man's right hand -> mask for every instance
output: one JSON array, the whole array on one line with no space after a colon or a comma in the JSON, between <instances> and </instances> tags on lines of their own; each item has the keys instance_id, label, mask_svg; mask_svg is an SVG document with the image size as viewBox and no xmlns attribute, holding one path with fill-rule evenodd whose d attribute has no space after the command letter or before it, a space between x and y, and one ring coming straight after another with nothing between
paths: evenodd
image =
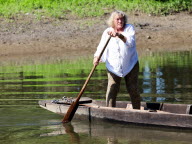
<instances>
[{"instance_id":1,"label":"man's right hand","mask_svg":"<svg viewBox=\"0 0 192 144\"><path fill-rule=\"evenodd\" d=\"M94 57L93 61L93 65L98 65L99 63L97 55L96 57Z\"/></svg>"}]
</instances>

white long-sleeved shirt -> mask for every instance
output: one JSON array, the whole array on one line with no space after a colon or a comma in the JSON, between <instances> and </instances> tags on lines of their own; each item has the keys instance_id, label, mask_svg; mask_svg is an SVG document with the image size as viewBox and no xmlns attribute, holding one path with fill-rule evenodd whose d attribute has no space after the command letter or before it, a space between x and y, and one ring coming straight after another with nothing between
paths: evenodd
<instances>
[{"instance_id":1,"label":"white long-sleeved shirt","mask_svg":"<svg viewBox=\"0 0 192 144\"><path fill-rule=\"evenodd\" d=\"M135 35L135 31L133 25L129 24L126 24L123 32L122 33L127 39L126 43L123 42L120 38L116 37L112 37L107 46L101 58L101 61L106 63L106 66L109 71L120 77L123 77L127 75L132 69L137 62L138 60L138 55L136 49ZM107 32L113 28L109 27L111 28L108 28L104 31L100 42L94 55L94 57L97 56L99 56L109 36Z\"/></svg>"}]
</instances>

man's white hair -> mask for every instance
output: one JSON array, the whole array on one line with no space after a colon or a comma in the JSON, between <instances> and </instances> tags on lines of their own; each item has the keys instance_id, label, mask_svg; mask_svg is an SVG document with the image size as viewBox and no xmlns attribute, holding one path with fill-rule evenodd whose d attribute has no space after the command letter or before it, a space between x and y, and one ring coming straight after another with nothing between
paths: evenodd
<instances>
[{"instance_id":1,"label":"man's white hair","mask_svg":"<svg viewBox=\"0 0 192 144\"><path fill-rule=\"evenodd\" d=\"M118 15L118 16L122 16L124 19L124 24L126 24L128 20L128 17L127 16L124 12L117 10L113 12L112 12L108 20L107 21L108 26L113 27L114 27L114 17Z\"/></svg>"}]
</instances>

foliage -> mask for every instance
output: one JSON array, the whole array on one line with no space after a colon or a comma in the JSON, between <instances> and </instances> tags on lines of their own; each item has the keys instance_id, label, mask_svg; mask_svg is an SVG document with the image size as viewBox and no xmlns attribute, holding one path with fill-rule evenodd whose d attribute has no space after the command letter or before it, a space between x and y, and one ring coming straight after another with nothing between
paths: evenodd
<instances>
[{"instance_id":1,"label":"foliage","mask_svg":"<svg viewBox=\"0 0 192 144\"><path fill-rule=\"evenodd\" d=\"M169 14L174 12L187 11L192 11L192 4L191 0L91 0L93 1L85 0L0 0L0 16L6 17L10 18L19 14L31 14L36 16L37 17L47 16L50 17L62 18L66 16L68 14L76 15L82 17L86 17L101 16L112 11L112 10L117 9L128 12L134 11L141 12L158 15L164 15Z\"/></svg>"}]
</instances>

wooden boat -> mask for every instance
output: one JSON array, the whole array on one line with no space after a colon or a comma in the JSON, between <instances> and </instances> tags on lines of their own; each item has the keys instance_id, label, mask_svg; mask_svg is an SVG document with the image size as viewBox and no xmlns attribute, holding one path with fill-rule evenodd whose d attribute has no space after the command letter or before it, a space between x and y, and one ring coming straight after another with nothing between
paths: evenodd
<instances>
[{"instance_id":1,"label":"wooden boat","mask_svg":"<svg viewBox=\"0 0 192 144\"><path fill-rule=\"evenodd\" d=\"M142 102L141 105L141 110L136 110L131 108L132 106L130 102L124 101L117 101L116 105L117 106L113 108L105 106L105 101L103 100L93 100L89 98L82 97L79 102L79 106L75 114L74 119L87 119L91 121L97 119L107 120L128 123L132 123L136 124L147 125L167 127L171 127L187 129L192 129L192 105L190 104L178 104L158 103L148 103ZM43 100L39 101L39 105L43 108L53 112L61 115L65 115L70 105L74 100L75 99L62 98L64 99L56 100Z\"/></svg>"}]
</instances>

